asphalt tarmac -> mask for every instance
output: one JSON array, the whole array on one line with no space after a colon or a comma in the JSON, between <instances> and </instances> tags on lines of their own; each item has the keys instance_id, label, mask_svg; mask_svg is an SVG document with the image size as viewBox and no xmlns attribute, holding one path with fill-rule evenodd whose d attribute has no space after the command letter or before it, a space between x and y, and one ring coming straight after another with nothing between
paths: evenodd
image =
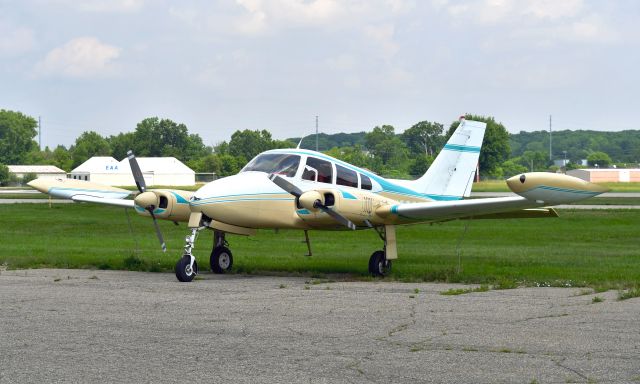
<instances>
[{"instance_id":1,"label":"asphalt tarmac","mask_svg":"<svg viewBox=\"0 0 640 384\"><path fill-rule=\"evenodd\" d=\"M439 293L460 285L381 282L320 282L305 278L202 274L194 283L178 283L172 274L79 270L0 271L0 383L197 382L226 383L419 383L423 382L492 383L640 382L640 298L617 301L617 291L586 295L580 288L525 288L444 296ZM596 295L605 301L592 303Z\"/></svg>"}]
</instances>

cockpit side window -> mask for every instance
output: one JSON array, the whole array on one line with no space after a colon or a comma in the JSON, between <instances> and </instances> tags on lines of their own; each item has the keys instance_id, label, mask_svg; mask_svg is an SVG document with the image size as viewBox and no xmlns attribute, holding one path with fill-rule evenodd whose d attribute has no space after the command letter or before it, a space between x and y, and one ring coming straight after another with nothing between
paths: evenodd
<instances>
[{"instance_id":1,"label":"cockpit side window","mask_svg":"<svg viewBox=\"0 0 640 384\"><path fill-rule=\"evenodd\" d=\"M291 177L295 176L300 163L300 156L287 154L262 154L252 160L249 164L244 167L242 171L258 171Z\"/></svg>"},{"instance_id":2,"label":"cockpit side window","mask_svg":"<svg viewBox=\"0 0 640 384\"><path fill-rule=\"evenodd\" d=\"M302 175L302 180L308 180L321 182L326 183L332 183L333 175L333 168L331 162L319 159L312 157L307 157L305 168Z\"/></svg>"},{"instance_id":3,"label":"cockpit side window","mask_svg":"<svg viewBox=\"0 0 640 384\"><path fill-rule=\"evenodd\" d=\"M356 172L346 168L337 164L336 165L336 174L337 172L336 181L336 185L342 185L357 188L358 186L358 177Z\"/></svg>"},{"instance_id":4,"label":"cockpit side window","mask_svg":"<svg viewBox=\"0 0 640 384\"><path fill-rule=\"evenodd\" d=\"M361 185L361 189L368 190L372 190L372 184L370 178L363 174L360 174Z\"/></svg>"}]
</instances>

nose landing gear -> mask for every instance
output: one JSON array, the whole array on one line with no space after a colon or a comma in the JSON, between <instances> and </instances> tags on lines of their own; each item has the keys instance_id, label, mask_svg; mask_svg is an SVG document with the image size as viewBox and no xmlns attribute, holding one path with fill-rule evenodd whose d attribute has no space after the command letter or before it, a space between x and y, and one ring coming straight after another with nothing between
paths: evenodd
<instances>
[{"instance_id":1,"label":"nose landing gear","mask_svg":"<svg viewBox=\"0 0 640 384\"><path fill-rule=\"evenodd\" d=\"M191 234L186 237L185 240L184 254L178 261L175 268L175 273L178 280L182 282L190 282L194 279L198 272L198 267L195 258L192 253L192 251L195 246L195 241L200 230L205 228L204 226L196 228L191 228Z\"/></svg>"}]
</instances>

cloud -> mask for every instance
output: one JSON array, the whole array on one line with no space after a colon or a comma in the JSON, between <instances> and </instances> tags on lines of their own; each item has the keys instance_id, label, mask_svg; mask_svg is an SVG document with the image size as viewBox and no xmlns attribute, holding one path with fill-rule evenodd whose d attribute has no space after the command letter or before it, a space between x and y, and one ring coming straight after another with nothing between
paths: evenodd
<instances>
[{"instance_id":1,"label":"cloud","mask_svg":"<svg viewBox=\"0 0 640 384\"><path fill-rule=\"evenodd\" d=\"M236 0L236 3L242 7L246 12L244 16L240 18L237 25L238 31L248 34L257 34L263 32L269 27L273 27L297 25L320 25L328 23L344 15L347 9L347 3L334 0L315 0L310 2L299 0L273 0L269 1L257 0Z\"/></svg>"},{"instance_id":2,"label":"cloud","mask_svg":"<svg viewBox=\"0 0 640 384\"><path fill-rule=\"evenodd\" d=\"M592 42L603 43L616 41L617 35L614 26L603 19L581 0L565 0L561 1L551 0L475 0L464 2L452 2L445 0L433 0L432 5L436 10L443 11L452 19L457 22L479 27L494 26L506 28L504 34L522 39L534 39L537 46L550 46L557 42Z\"/></svg>"},{"instance_id":3,"label":"cloud","mask_svg":"<svg viewBox=\"0 0 640 384\"><path fill-rule=\"evenodd\" d=\"M72 0L48 0L41 3L48 5L64 6L84 12L109 13L126 13L139 11L144 6L144 0L84 0L80 1Z\"/></svg>"},{"instance_id":4,"label":"cloud","mask_svg":"<svg viewBox=\"0 0 640 384\"><path fill-rule=\"evenodd\" d=\"M36 73L46 75L59 75L71 77L87 77L111 75L115 72L115 67L113 61L120 56L120 48L102 43L97 39L93 37L80 37L71 40L62 46L52 50L46 55L45 59L36 65Z\"/></svg>"},{"instance_id":5,"label":"cloud","mask_svg":"<svg viewBox=\"0 0 640 384\"><path fill-rule=\"evenodd\" d=\"M34 48L35 44L34 34L32 30L28 28L15 26L11 24L0 21L0 57L14 57L30 51Z\"/></svg>"},{"instance_id":6,"label":"cloud","mask_svg":"<svg viewBox=\"0 0 640 384\"><path fill-rule=\"evenodd\" d=\"M365 35L379 47L384 56L388 58L394 56L398 52L399 48L398 44L394 40L395 28L393 24L383 24L385 25L369 26L364 28Z\"/></svg>"}]
</instances>

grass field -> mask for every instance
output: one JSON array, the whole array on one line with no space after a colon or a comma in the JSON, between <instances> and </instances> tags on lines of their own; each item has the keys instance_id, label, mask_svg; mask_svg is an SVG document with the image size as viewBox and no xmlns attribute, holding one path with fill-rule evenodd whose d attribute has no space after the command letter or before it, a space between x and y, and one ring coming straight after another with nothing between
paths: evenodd
<instances>
[{"instance_id":1,"label":"grass field","mask_svg":"<svg viewBox=\"0 0 640 384\"><path fill-rule=\"evenodd\" d=\"M637 230L640 226L640 214L632 211L569 211L562 211L559 219L456 221L441 224L406 226L398 229L400 259L395 263L390 278L405 281L437 281L502 284L590 286L615 288L635 286L640 283L640 250L637 245ZM47 204L0 204L0 263L10 268L55 267L171 271L182 250L186 227L161 222L169 250L165 255L161 252L150 221L129 211L135 238L130 232L124 209L86 204L61 204L49 209ZM234 256L234 271L242 273L307 275L318 277L345 274L352 278L367 278L367 264L370 253L382 246L374 231L343 232L310 231L314 256L305 258L306 248L302 231L264 231L253 237L228 236ZM212 240L211 231L202 231L194 251L201 269L207 269ZM466 224L468 228L460 247L460 270L456 248Z\"/></svg>"}]
</instances>

